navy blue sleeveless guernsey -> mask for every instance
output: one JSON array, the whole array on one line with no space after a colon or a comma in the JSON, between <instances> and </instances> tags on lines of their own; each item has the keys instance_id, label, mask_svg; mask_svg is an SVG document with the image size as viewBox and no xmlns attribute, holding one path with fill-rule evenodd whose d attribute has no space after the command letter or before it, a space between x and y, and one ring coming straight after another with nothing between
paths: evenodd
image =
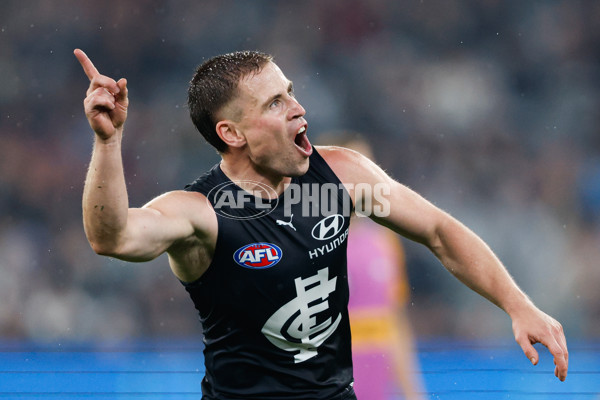
<instances>
[{"instance_id":1,"label":"navy blue sleeveless guernsey","mask_svg":"<svg viewBox=\"0 0 600 400\"><path fill-rule=\"evenodd\" d=\"M184 283L199 313L204 333L206 374L202 382L203 400L287 399L308 400L353 399L352 380L351 341L347 305L349 299L346 262L346 245L352 204L349 195L324 159L314 149L307 174L295 177L284 193L272 200L255 197L230 181L217 165L185 189L205 194L217 213L218 235L213 259L208 269L196 282Z\"/></svg>"}]
</instances>

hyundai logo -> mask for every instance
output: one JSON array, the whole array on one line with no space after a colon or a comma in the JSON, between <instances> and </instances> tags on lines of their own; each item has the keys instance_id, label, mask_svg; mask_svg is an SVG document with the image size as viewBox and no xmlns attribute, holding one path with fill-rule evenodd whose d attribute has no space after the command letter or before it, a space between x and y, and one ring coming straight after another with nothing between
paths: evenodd
<instances>
[{"instance_id":1,"label":"hyundai logo","mask_svg":"<svg viewBox=\"0 0 600 400\"><path fill-rule=\"evenodd\" d=\"M343 228L344 222L344 217L339 214L335 214L327 217L318 222L313 228L311 233L313 237L318 240L327 240L332 238L338 234Z\"/></svg>"}]
</instances>

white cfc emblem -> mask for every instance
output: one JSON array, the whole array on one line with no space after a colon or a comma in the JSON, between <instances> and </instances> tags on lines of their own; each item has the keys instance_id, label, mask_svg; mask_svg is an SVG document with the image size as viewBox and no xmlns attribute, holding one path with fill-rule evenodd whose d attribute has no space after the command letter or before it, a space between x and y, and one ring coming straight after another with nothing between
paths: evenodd
<instances>
[{"instance_id":1,"label":"white cfc emblem","mask_svg":"<svg viewBox=\"0 0 600 400\"><path fill-rule=\"evenodd\" d=\"M335 331L341 320L341 312L337 316L334 322L330 317L320 324L316 324L316 315L329 309L328 297L335 289L337 278L328 279L328 267L318 271L316 275L304 279L296 277L295 282L297 297L284 305L269 318L261 330L267 339L276 346L286 351L299 353L294 355L294 362L299 363L307 360L317 355L317 348Z\"/></svg>"}]
</instances>

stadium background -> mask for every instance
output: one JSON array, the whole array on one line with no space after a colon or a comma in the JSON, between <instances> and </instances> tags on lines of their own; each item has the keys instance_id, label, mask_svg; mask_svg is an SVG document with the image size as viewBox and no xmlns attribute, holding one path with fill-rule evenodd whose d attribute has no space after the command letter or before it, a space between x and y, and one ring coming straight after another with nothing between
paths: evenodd
<instances>
[{"instance_id":1,"label":"stadium background","mask_svg":"<svg viewBox=\"0 0 600 400\"><path fill-rule=\"evenodd\" d=\"M124 143L124 159L131 204L137 207L163 191L178 189L218 161L218 157L192 127L185 104L187 85L195 66L215 54L248 48L271 52L288 77L294 81L296 95L307 110L309 137L318 142L319 134L344 128L367 134L380 164L392 175L463 221L487 241L536 304L563 323L570 343L593 361L579 372L593 372L581 382L600 381L597 363L600 332L600 83L600 2L591 1L352 0L336 1L131 1L5 0L0 5L0 341L4 350L3 371L14 369L29 350L42 349L60 357L59 349L83 343L93 347L116 343L186 343L202 333L190 299L168 269L165 256L147 264L129 264L94 255L85 239L81 221L80 199L93 138L81 107L88 81L72 53L77 46L87 52L102 74L128 78L131 104ZM508 316L455 281L426 249L406 241L411 290L410 313L422 350L457 343L482 344L515 352ZM600 390L585 383L573 390L588 394ZM0 387L8 381L9 375L0 373Z\"/></svg>"}]
</instances>

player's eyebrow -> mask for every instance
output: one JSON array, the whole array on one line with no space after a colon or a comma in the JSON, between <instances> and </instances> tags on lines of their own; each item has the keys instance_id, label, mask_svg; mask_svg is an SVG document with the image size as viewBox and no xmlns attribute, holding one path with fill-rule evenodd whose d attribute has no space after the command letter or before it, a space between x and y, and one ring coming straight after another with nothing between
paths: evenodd
<instances>
[{"instance_id":1,"label":"player's eyebrow","mask_svg":"<svg viewBox=\"0 0 600 400\"><path fill-rule=\"evenodd\" d=\"M283 93L277 93L269 98L268 100L263 103L263 108L267 108L273 101L282 97L283 97ZM292 81L288 81L288 84L287 93L293 93L293 83Z\"/></svg>"}]
</instances>

